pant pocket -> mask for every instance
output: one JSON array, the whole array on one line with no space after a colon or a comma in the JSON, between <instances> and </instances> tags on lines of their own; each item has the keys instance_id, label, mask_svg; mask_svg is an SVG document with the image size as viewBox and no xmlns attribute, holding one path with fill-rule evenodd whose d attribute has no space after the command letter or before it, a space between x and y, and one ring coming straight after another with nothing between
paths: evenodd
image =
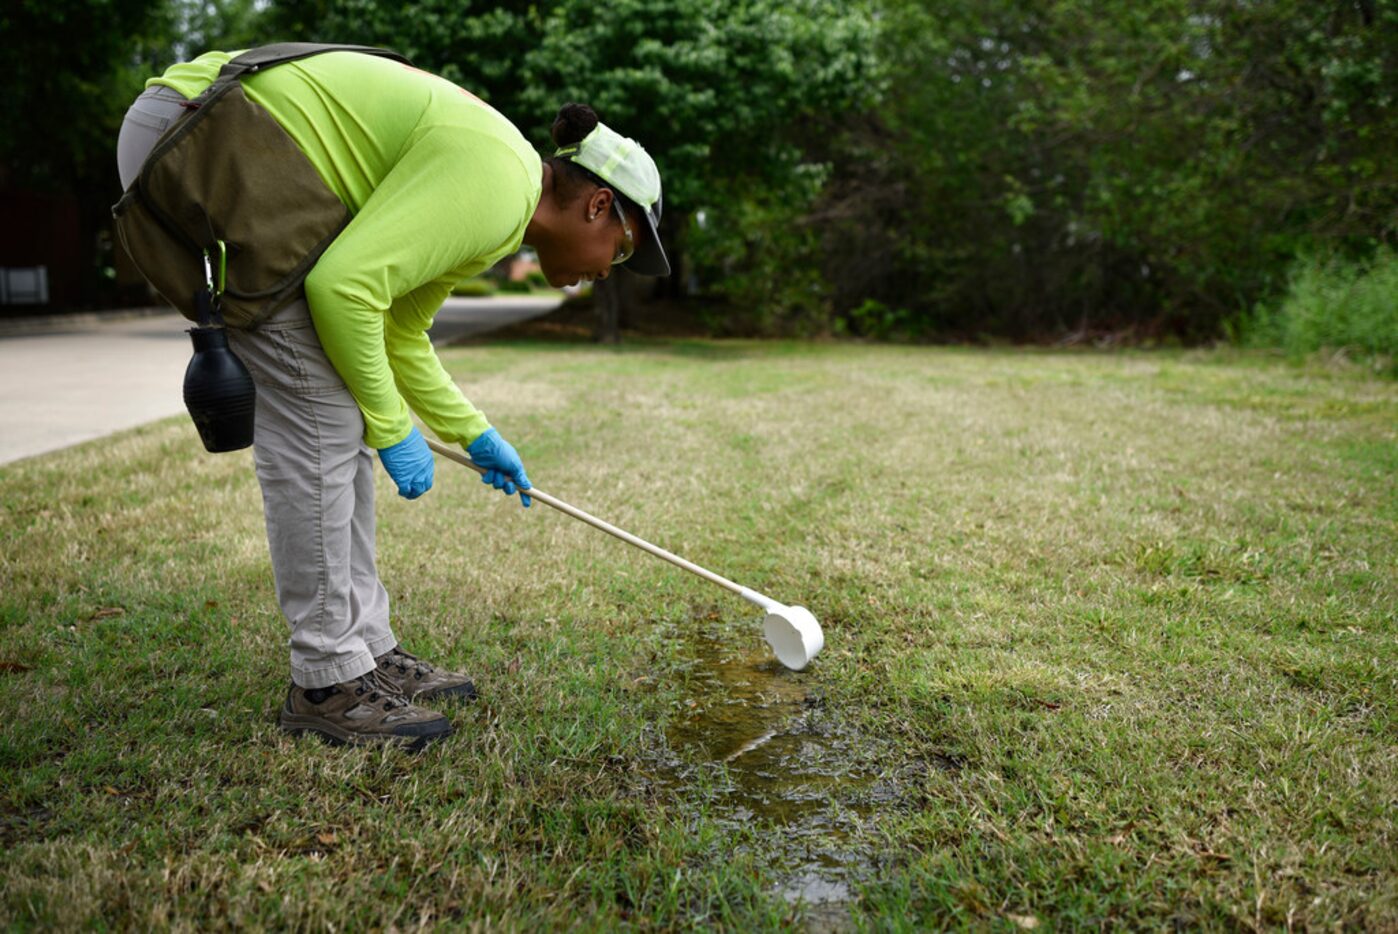
<instances>
[{"instance_id":1,"label":"pant pocket","mask_svg":"<svg viewBox=\"0 0 1398 934\"><path fill-rule=\"evenodd\" d=\"M269 332L268 337L273 343L286 371L295 382L295 391L303 395L324 396L339 394L349 395L345 384L326 356L312 324L308 321L303 325Z\"/></svg>"},{"instance_id":2,"label":"pant pocket","mask_svg":"<svg viewBox=\"0 0 1398 934\"><path fill-rule=\"evenodd\" d=\"M326 357L308 320L304 326L263 327L253 331L229 330L231 347L251 372L260 389L281 394L327 398L341 394L352 403L352 398L340 377Z\"/></svg>"}]
</instances>

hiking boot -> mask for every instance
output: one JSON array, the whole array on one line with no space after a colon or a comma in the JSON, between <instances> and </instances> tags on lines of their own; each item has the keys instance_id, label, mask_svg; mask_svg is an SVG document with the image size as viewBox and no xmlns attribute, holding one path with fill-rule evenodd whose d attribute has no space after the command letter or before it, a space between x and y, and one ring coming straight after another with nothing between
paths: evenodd
<instances>
[{"instance_id":1,"label":"hiking boot","mask_svg":"<svg viewBox=\"0 0 1398 934\"><path fill-rule=\"evenodd\" d=\"M448 698L473 700L478 696L474 684L465 675L440 669L403 650L400 644L376 658L378 670L386 679L399 686L405 695L411 699L434 700Z\"/></svg>"},{"instance_id":2,"label":"hiking boot","mask_svg":"<svg viewBox=\"0 0 1398 934\"><path fill-rule=\"evenodd\" d=\"M451 733L450 722L442 715L415 705L375 668L359 678L326 688L306 689L293 684L289 690L279 721L280 728L295 735L311 732L334 744L365 745L379 743L395 743L416 750Z\"/></svg>"}]
</instances>

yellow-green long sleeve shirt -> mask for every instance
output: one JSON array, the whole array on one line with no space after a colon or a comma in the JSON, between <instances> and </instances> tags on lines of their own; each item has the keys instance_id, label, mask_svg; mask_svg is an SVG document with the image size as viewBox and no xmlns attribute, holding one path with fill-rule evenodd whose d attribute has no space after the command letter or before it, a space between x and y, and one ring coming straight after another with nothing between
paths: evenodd
<instances>
[{"instance_id":1,"label":"yellow-green long sleeve shirt","mask_svg":"<svg viewBox=\"0 0 1398 934\"><path fill-rule=\"evenodd\" d=\"M454 283L483 271L518 248L541 195L541 159L513 125L473 95L440 78L387 59L357 53L330 52L275 67L241 79L245 93L278 121L354 217L322 256L304 283L306 295L320 342L364 414L366 444L381 449L404 439L411 429L410 406L443 441L468 444L490 427L486 419L461 393L439 362L426 333ZM222 65L238 53L212 52L175 66L147 84L165 84L192 98L212 83Z\"/></svg>"}]
</instances>

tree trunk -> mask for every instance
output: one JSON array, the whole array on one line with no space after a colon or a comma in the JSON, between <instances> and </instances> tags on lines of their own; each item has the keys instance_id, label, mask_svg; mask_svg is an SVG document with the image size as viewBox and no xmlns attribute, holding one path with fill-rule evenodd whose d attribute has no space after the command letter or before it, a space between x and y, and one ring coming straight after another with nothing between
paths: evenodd
<instances>
[{"instance_id":1,"label":"tree trunk","mask_svg":"<svg viewBox=\"0 0 1398 934\"><path fill-rule=\"evenodd\" d=\"M689 297L690 292L687 274L683 232L689 227L689 213L676 211L664 216L661 223L663 241L667 247L667 257L671 266L671 276L659 283L652 294L675 300Z\"/></svg>"},{"instance_id":2,"label":"tree trunk","mask_svg":"<svg viewBox=\"0 0 1398 934\"><path fill-rule=\"evenodd\" d=\"M598 316L596 339L599 343L612 344L620 344L621 292L623 291L617 278L609 277L608 279L596 281L593 285L593 297Z\"/></svg>"}]
</instances>

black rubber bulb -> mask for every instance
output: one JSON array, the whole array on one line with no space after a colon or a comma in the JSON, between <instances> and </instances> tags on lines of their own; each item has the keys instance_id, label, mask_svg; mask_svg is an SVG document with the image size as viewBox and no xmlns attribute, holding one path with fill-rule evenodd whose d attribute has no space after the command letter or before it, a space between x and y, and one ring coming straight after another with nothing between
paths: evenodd
<instances>
[{"instance_id":1,"label":"black rubber bulb","mask_svg":"<svg viewBox=\"0 0 1398 934\"><path fill-rule=\"evenodd\" d=\"M230 348L226 329L219 327L199 327L188 330L194 346L194 354L186 370L183 392L185 404L208 452L226 452L247 448L253 441L256 391L253 381L246 368Z\"/></svg>"}]
</instances>

